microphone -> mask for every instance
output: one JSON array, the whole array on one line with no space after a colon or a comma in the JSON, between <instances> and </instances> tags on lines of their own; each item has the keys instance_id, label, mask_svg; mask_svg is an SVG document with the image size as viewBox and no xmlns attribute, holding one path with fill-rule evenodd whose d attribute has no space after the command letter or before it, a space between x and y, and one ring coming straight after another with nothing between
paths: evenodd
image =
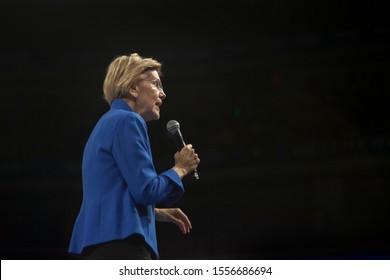
<instances>
[{"instance_id":1,"label":"microphone","mask_svg":"<svg viewBox=\"0 0 390 280\"><path fill-rule=\"evenodd\" d=\"M179 152L185 145L186 145L183 139L183 137L180 130L180 124L175 120L170 120L167 124L167 131L170 133L173 140ZM193 173L191 175L192 178L196 180L199 180L199 176L196 169L195 169Z\"/></svg>"}]
</instances>

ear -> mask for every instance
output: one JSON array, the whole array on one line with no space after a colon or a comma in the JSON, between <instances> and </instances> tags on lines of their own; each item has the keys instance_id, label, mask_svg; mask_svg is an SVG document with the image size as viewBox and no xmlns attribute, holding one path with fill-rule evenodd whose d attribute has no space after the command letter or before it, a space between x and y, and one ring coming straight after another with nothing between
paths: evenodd
<instances>
[{"instance_id":1,"label":"ear","mask_svg":"<svg viewBox=\"0 0 390 280\"><path fill-rule=\"evenodd\" d=\"M135 86L131 86L133 87L130 87L128 91L130 95L131 96L135 98L139 97L138 96L138 88Z\"/></svg>"}]
</instances>

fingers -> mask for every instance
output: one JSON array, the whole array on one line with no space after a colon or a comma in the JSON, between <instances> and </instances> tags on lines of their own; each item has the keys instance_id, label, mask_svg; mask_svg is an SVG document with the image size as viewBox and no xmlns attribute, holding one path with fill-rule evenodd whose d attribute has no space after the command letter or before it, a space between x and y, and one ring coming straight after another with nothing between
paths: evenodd
<instances>
[{"instance_id":1,"label":"fingers","mask_svg":"<svg viewBox=\"0 0 390 280\"><path fill-rule=\"evenodd\" d=\"M180 231L184 234L188 233L189 231L185 225L184 222L180 221L179 219L175 219L175 222L174 223L179 227Z\"/></svg>"},{"instance_id":2,"label":"fingers","mask_svg":"<svg viewBox=\"0 0 390 280\"><path fill-rule=\"evenodd\" d=\"M188 217L183 213L181 209L177 208L176 209L176 217L182 221L186 230L186 233L189 233L190 229L192 229L192 225Z\"/></svg>"},{"instance_id":3,"label":"fingers","mask_svg":"<svg viewBox=\"0 0 390 280\"><path fill-rule=\"evenodd\" d=\"M180 179L194 171L196 169L200 162L199 156L198 155L193 148L191 144L188 144L181 149L180 152L175 153L174 157L175 159L175 164L173 168L178 174L180 177Z\"/></svg>"},{"instance_id":4,"label":"fingers","mask_svg":"<svg viewBox=\"0 0 390 280\"><path fill-rule=\"evenodd\" d=\"M192 228L191 222L190 221L186 215L178 208L172 208L174 209L170 209L172 213L172 219L171 221L177 225L183 234L185 234L189 233Z\"/></svg>"},{"instance_id":5,"label":"fingers","mask_svg":"<svg viewBox=\"0 0 390 280\"><path fill-rule=\"evenodd\" d=\"M195 151L195 150L192 145L193 144L189 144L184 147L183 147L182 151L184 151L184 153L188 153L189 155L189 156L193 157L195 161L199 164L200 160L198 155Z\"/></svg>"},{"instance_id":6,"label":"fingers","mask_svg":"<svg viewBox=\"0 0 390 280\"><path fill-rule=\"evenodd\" d=\"M195 149L194 151L192 144L188 144L182 148L182 151L191 152L195 153Z\"/></svg>"}]
</instances>

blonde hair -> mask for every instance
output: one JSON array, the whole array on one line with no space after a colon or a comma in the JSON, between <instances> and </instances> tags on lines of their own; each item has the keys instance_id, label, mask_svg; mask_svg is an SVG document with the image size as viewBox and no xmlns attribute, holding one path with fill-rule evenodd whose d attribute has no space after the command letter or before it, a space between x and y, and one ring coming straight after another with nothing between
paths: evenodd
<instances>
[{"instance_id":1,"label":"blonde hair","mask_svg":"<svg viewBox=\"0 0 390 280\"><path fill-rule=\"evenodd\" d=\"M161 63L151 58L144 58L135 53L128 56L124 55L116 58L111 62L107 69L106 75L103 86L104 98L110 105L114 99L126 97L131 86L132 86L142 79L142 74L149 70L156 70L161 76Z\"/></svg>"}]
</instances>

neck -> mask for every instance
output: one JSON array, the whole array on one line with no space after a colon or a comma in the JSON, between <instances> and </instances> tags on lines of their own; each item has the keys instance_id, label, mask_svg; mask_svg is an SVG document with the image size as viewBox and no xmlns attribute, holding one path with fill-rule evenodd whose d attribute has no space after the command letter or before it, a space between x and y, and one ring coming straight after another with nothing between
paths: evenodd
<instances>
[{"instance_id":1,"label":"neck","mask_svg":"<svg viewBox=\"0 0 390 280\"><path fill-rule=\"evenodd\" d=\"M134 101L128 98L121 98L121 100L125 102L130 107L132 111L138 113L136 109L136 105Z\"/></svg>"}]
</instances>

